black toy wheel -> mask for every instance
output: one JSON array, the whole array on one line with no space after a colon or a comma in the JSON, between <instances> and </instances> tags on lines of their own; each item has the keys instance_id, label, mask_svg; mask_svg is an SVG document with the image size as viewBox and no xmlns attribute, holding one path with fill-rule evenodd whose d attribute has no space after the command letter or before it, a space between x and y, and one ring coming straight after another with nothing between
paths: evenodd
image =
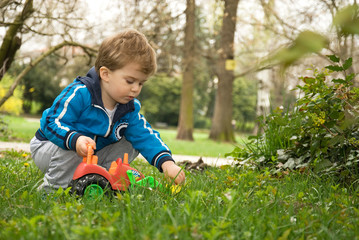
<instances>
[{"instance_id":1,"label":"black toy wheel","mask_svg":"<svg viewBox=\"0 0 359 240\"><path fill-rule=\"evenodd\" d=\"M75 180L72 180L70 184L71 188L71 193L74 193L80 196L84 196L85 199L93 200L97 200L102 198L104 194L106 194L111 191L110 185L107 179L104 177L100 175L96 174L89 174Z\"/></svg>"}]
</instances>

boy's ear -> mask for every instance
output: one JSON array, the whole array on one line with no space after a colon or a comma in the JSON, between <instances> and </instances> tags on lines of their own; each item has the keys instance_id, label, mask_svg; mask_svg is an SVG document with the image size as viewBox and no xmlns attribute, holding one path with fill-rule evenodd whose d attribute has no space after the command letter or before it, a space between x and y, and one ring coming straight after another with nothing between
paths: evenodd
<instances>
[{"instance_id":1,"label":"boy's ear","mask_svg":"<svg viewBox=\"0 0 359 240\"><path fill-rule=\"evenodd\" d=\"M106 67L102 67L99 69L100 73L100 79L105 81L107 82L109 78L109 74L110 70Z\"/></svg>"}]
</instances>

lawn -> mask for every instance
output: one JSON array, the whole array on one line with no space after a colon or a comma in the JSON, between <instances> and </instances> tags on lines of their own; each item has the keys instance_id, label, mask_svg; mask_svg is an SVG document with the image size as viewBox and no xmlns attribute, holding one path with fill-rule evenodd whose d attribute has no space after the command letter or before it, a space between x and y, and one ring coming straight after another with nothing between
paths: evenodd
<instances>
[{"instance_id":1,"label":"lawn","mask_svg":"<svg viewBox=\"0 0 359 240\"><path fill-rule=\"evenodd\" d=\"M223 157L227 153L231 152L234 148L234 144L216 142L208 139L209 134L208 130L194 130L194 142L188 141L181 141L176 139L176 135L177 133L176 129L157 129L160 133L161 137L164 141L170 148L173 154L184 155L188 155L210 157ZM8 125L8 129L10 130L10 134L6 136L0 136L0 140L5 141L18 141L29 142L34 135L36 131L39 127L39 121L33 118L27 118L5 115L4 120ZM245 135L237 135L237 142L240 143L247 137Z\"/></svg>"},{"instance_id":2,"label":"lawn","mask_svg":"<svg viewBox=\"0 0 359 240\"><path fill-rule=\"evenodd\" d=\"M178 195L168 195L155 190L140 188L135 189L130 193L118 194L113 197L106 197L99 201L90 201L82 198L78 199L61 190L47 196L35 190L42 176L27 153L10 151L0 153L0 239L359 239L359 202L358 189L339 186L331 179L320 179L311 173L292 172L276 176L250 169L239 169L234 167L210 168L202 172L187 172L187 184ZM164 183L161 174L154 168L140 161L135 164L145 175L152 175Z\"/></svg>"},{"instance_id":3,"label":"lawn","mask_svg":"<svg viewBox=\"0 0 359 240\"><path fill-rule=\"evenodd\" d=\"M5 123L7 123L8 134L4 135L3 137L0 133L0 140L3 141L15 141L30 142L31 138L34 136L36 131L39 127L39 123L40 122L35 119L28 119L21 117L14 116L8 115L0 115ZM0 126L1 130L2 126Z\"/></svg>"}]
</instances>

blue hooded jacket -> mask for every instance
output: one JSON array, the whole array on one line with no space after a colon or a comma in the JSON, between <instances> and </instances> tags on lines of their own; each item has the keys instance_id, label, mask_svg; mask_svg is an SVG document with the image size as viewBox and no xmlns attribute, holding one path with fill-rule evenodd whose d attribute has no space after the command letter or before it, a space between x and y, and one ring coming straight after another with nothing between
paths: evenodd
<instances>
[{"instance_id":1,"label":"blue hooded jacket","mask_svg":"<svg viewBox=\"0 0 359 240\"><path fill-rule=\"evenodd\" d=\"M112 121L104 107L101 96L100 79L93 66L89 71L85 77L79 77L75 79L73 83L66 87L54 101L52 106L44 111L40 123L40 128L36 133L36 137L40 140L49 140L58 146L64 149L76 151L76 142L79 137L83 135L90 137L96 141L96 149L97 151L110 144L120 141L123 136L145 157L150 164L162 171L161 165L166 161L173 161L170 150L166 144L162 141L158 132L152 129L150 125L143 116L139 113L141 105L137 99L133 100L126 104L118 104Z\"/></svg>"}]
</instances>

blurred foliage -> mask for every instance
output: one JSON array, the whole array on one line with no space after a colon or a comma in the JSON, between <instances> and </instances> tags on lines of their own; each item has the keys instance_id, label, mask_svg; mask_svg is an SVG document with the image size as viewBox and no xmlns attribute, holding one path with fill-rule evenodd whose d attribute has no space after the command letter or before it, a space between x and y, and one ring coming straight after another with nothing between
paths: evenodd
<instances>
[{"instance_id":1,"label":"blurred foliage","mask_svg":"<svg viewBox=\"0 0 359 240\"><path fill-rule=\"evenodd\" d=\"M23 89L16 88L14 92L13 96L8 99L0 108L0 111L18 115L22 113L22 105L23 103L21 94L22 96ZM0 98L2 98L7 92L11 86L14 80L9 74L6 74L0 83Z\"/></svg>"},{"instance_id":2,"label":"blurred foliage","mask_svg":"<svg viewBox=\"0 0 359 240\"><path fill-rule=\"evenodd\" d=\"M152 77L147 81L142 90L138 98L141 102L142 107L141 109L142 113L150 123L164 122L170 125L177 125L179 109L179 105L181 89L181 79L174 77L170 77L163 73L161 73Z\"/></svg>"},{"instance_id":3,"label":"blurred foliage","mask_svg":"<svg viewBox=\"0 0 359 240\"><path fill-rule=\"evenodd\" d=\"M3 115L0 115L0 138L6 138L9 134L9 129L8 124L4 119Z\"/></svg>"},{"instance_id":4,"label":"blurred foliage","mask_svg":"<svg viewBox=\"0 0 359 240\"><path fill-rule=\"evenodd\" d=\"M291 42L290 46L281 49L266 61L270 62L274 62L279 64L285 69L306 55L312 53L319 53L323 48L327 48L329 44L329 40L328 37L316 32L305 30L300 32L296 38ZM337 29L339 35L344 36L359 34L359 5L354 4L345 7L339 10L334 16L332 25Z\"/></svg>"},{"instance_id":5,"label":"blurred foliage","mask_svg":"<svg viewBox=\"0 0 359 240\"><path fill-rule=\"evenodd\" d=\"M344 35L359 34L359 5L355 4L346 7L340 10L336 15L333 20L333 25L339 29L340 33Z\"/></svg>"},{"instance_id":6,"label":"blurred foliage","mask_svg":"<svg viewBox=\"0 0 359 240\"><path fill-rule=\"evenodd\" d=\"M34 101L40 103L41 107L39 108L37 113L42 113L42 111L51 106L55 97L62 91L63 87L60 86L61 80L57 74L61 67L63 67L59 62L58 56L51 55L45 59L42 63L33 68L24 78L22 83L24 87L23 99L24 101L24 110L26 113L30 113L32 102Z\"/></svg>"},{"instance_id":7,"label":"blurred foliage","mask_svg":"<svg viewBox=\"0 0 359 240\"><path fill-rule=\"evenodd\" d=\"M269 58L269 62L273 61L281 65L285 69L294 63L301 58L308 54L313 53L317 53L321 51L325 47L329 44L328 39L324 36L318 33L306 30L300 33L292 42L291 46L284 48L280 50L273 56Z\"/></svg>"},{"instance_id":8,"label":"blurred foliage","mask_svg":"<svg viewBox=\"0 0 359 240\"><path fill-rule=\"evenodd\" d=\"M37 114L42 113L42 111L51 106L55 97L64 89L60 85L62 79L60 77L58 73L60 69L64 67L62 62L60 62L59 57L54 55L50 55L42 61L42 63L36 66L22 79L21 83L22 95L21 97L23 101L20 106L22 107L24 113L28 113ZM17 76L25 67L26 65L22 64L14 63L10 69L9 74L13 76Z\"/></svg>"},{"instance_id":9,"label":"blurred foliage","mask_svg":"<svg viewBox=\"0 0 359 240\"><path fill-rule=\"evenodd\" d=\"M359 93L359 88L353 87L355 73L347 74L347 70L351 67L352 61L351 57L343 61L332 54L329 58L333 64L320 71L314 68L314 77L302 77L303 85L298 85L297 89L301 90L303 96L298 100L294 109L284 113L279 108L266 117L261 119L261 123L264 133L254 137L244 148L237 147L230 155L240 160L250 159L255 160L258 166L271 166L275 169L288 169L312 168L319 173L335 173L347 180L354 180L359 172L358 166L359 162L359 111L358 107Z\"/></svg>"},{"instance_id":10,"label":"blurred foliage","mask_svg":"<svg viewBox=\"0 0 359 240\"><path fill-rule=\"evenodd\" d=\"M249 131L253 129L247 129L246 125L250 122L255 122L256 118L257 90L257 81L253 79L242 78L238 78L234 80L233 101L233 117L236 121L236 125L235 128L241 131Z\"/></svg>"},{"instance_id":11,"label":"blurred foliage","mask_svg":"<svg viewBox=\"0 0 359 240\"><path fill-rule=\"evenodd\" d=\"M150 78L144 86L141 93L138 97L142 105L142 113L150 123L163 122L173 126L177 126L180 102L181 84L182 82L180 78L168 76L164 73L160 73ZM256 93L256 81L243 78L237 78L234 83L234 104L233 102L234 113L233 118L237 120L237 127L241 130L246 127L246 123L255 121ZM207 115L208 111L213 111L212 106L214 102L214 96L211 89L208 85L208 81L205 80L205 74L198 74L195 84L194 95L195 112L194 113L194 126L197 128L209 128L211 121L211 115Z\"/></svg>"}]
</instances>

